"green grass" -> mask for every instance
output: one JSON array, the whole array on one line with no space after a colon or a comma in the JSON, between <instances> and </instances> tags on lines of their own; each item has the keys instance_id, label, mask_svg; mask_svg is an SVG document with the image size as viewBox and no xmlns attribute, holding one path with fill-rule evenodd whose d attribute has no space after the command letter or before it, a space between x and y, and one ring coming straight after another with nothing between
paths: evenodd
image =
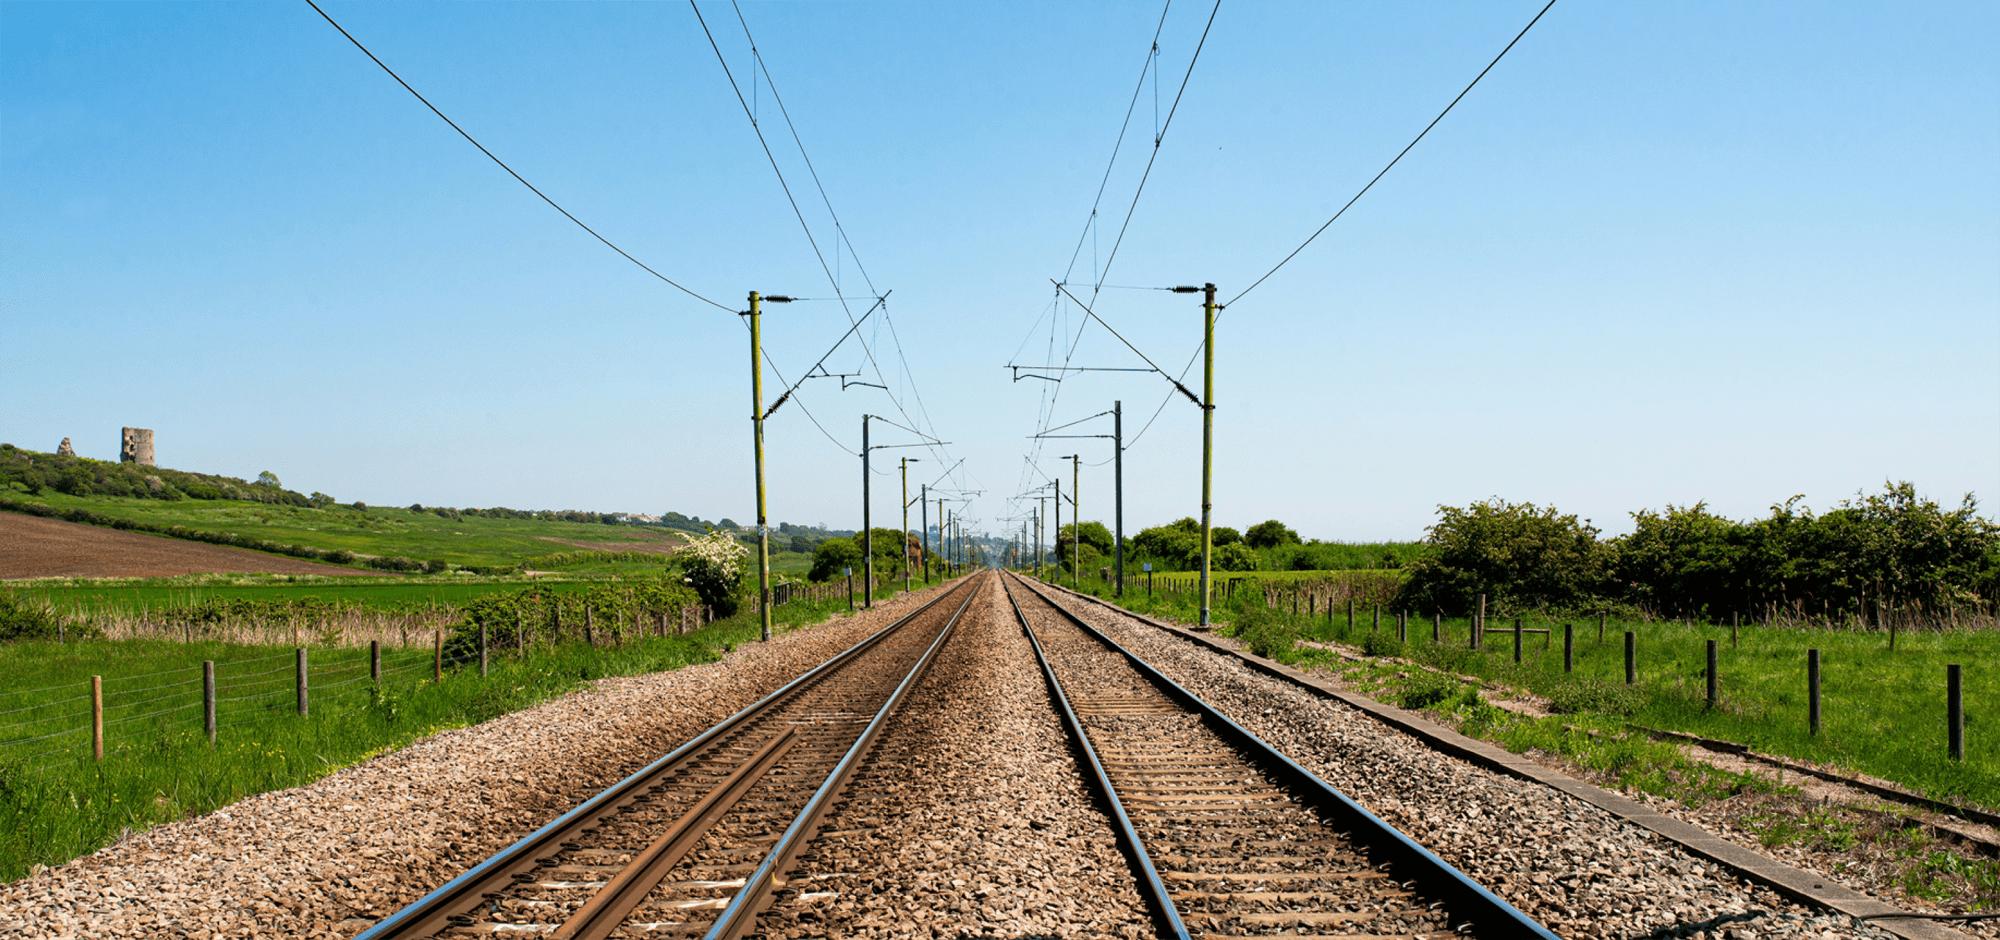
<instances>
[{"instance_id":1,"label":"green grass","mask_svg":"<svg viewBox=\"0 0 2000 940\"><path fill-rule=\"evenodd\" d=\"M1891 652L1886 632L1744 627L1734 648L1729 626L1609 621L1601 644L1595 619L1576 620L1575 673L1563 674L1562 621L1527 618L1523 627L1551 629L1550 636L1524 635L1522 663L1513 663L1512 621L1490 620L1484 650L1470 651L1467 620L1446 620L1441 643L1432 644L1430 620L1411 618L1409 644L1395 643L1393 611L1383 608L1381 630L1371 638L1371 608L1359 604L1351 631L1343 607L1333 617L1273 612L1274 620L1298 639L1335 641L1362 647L1374 655L1402 655L1436 668L1515 686L1550 699L1571 725L1578 716L1599 716L1622 728L1628 723L1733 741L1763 752L1869 773L1937 798L2000 808L2000 670L2000 631L1903 632ZM1946 668L1948 662L1963 665L1966 760L1951 762L1946 749ZM1127 608L1188 621L1194 619L1192 595L1146 596L1131 590L1128 571ZM1822 650L1822 731L1813 737L1807 724L1806 649ZM1711 710L1705 700L1706 645L1708 639L1719 640L1720 703ZM1330 661L1327 655L1276 637L1276 659L1308 665ZM1623 633L1636 633L1638 684L1630 688L1623 683ZM1227 624L1248 595L1216 603L1213 620ZM1107 597L1103 583L1086 581L1083 590Z\"/></svg>"},{"instance_id":2,"label":"green grass","mask_svg":"<svg viewBox=\"0 0 2000 940\"><path fill-rule=\"evenodd\" d=\"M204 576L168 579L74 580L15 583L0 589L25 603L45 603L68 616L97 617L136 610L188 606L211 600L291 600L308 598L378 610L392 610L418 606L459 605L486 594L518 590L531 583L555 592L586 589L590 583L549 578L474 578L450 575L407 578L313 578L277 576ZM565 569L564 575L583 575L584 571Z\"/></svg>"},{"instance_id":3,"label":"green grass","mask_svg":"<svg viewBox=\"0 0 2000 940\"><path fill-rule=\"evenodd\" d=\"M229 532L279 543L300 544L323 550L345 550L366 555L407 557L420 560L441 559L457 565L500 566L573 548L552 538L592 542L631 542L634 546L660 544L635 538L635 532L664 533L662 529L537 520L493 519L467 516L456 520L400 508L374 507L359 511L344 505L314 508L228 500L166 501L125 497L76 497L48 491L38 495L9 494L19 502L43 504L64 510L82 508L113 518L206 531Z\"/></svg>"},{"instance_id":4,"label":"green grass","mask_svg":"<svg viewBox=\"0 0 2000 940\"><path fill-rule=\"evenodd\" d=\"M110 843L124 830L205 813L252 794L299 785L443 729L471 725L557 697L592 678L660 671L713 660L759 633L756 615L742 612L684 636L635 639L623 646L593 648L574 643L536 647L524 657L495 650L490 676L481 678L475 664L449 665L443 683L431 683L432 653L428 648L385 649L380 689L368 679L366 648L311 648L310 715L296 714L294 651L287 647L139 640L55 643L29 642L0 646L0 674L10 678L0 697L0 882L16 881L37 866L57 864ZM796 602L773 609L778 631L797 629L846 612L845 597L817 603ZM105 676L106 756L102 764L90 759L88 678ZM219 741L211 748L202 732L200 663L217 661ZM877 597L890 598L899 588L886 586Z\"/></svg>"}]
</instances>

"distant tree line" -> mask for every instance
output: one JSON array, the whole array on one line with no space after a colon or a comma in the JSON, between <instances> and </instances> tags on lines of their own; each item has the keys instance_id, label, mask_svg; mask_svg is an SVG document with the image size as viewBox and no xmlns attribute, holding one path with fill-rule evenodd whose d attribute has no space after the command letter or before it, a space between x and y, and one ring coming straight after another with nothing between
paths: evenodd
<instances>
[{"instance_id":1,"label":"distant tree line","mask_svg":"<svg viewBox=\"0 0 2000 940\"><path fill-rule=\"evenodd\" d=\"M2000 595L2000 526L1979 516L1971 494L1952 510L1919 496L1910 483L1897 483L1815 515L1794 496L1757 521L1735 521L1716 515L1703 504L1635 512L1633 533L1605 540L1589 522L1551 508L1494 499L1464 507L1441 507L1422 556L1411 565L1400 601L1419 609L1462 615L1485 593L1490 607L1572 609L1623 605L1664 618L1839 619L1854 617L1872 623L1887 609L1932 621L1962 610L1985 611Z\"/></svg>"}]
</instances>

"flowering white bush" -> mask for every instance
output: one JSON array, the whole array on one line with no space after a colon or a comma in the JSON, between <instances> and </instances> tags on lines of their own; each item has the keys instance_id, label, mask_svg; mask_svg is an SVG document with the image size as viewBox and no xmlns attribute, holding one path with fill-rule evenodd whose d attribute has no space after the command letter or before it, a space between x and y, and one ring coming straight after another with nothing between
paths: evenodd
<instances>
[{"instance_id":1,"label":"flowering white bush","mask_svg":"<svg viewBox=\"0 0 2000 940\"><path fill-rule=\"evenodd\" d=\"M712 532L707 535L690 538L687 546L676 552L675 556L684 575L683 580L699 593L706 604L715 608L718 615L726 616L737 608L735 598L749 550L735 538L723 532Z\"/></svg>"}]
</instances>

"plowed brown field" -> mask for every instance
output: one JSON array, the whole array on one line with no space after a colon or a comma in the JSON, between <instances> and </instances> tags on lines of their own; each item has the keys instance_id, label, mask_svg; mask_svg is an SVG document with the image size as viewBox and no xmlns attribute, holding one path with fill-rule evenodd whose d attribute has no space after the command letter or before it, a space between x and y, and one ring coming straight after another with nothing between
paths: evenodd
<instances>
[{"instance_id":1,"label":"plowed brown field","mask_svg":"<svg viewBox=\"0 0 2000 940\"><path fill-rule=\"evenodd\" d=\"M382 576L378 573L235 548L206 544L0 511L0 580L57 577L155 577L202 573L251 573Z\"/></svg>"}]
</instances>

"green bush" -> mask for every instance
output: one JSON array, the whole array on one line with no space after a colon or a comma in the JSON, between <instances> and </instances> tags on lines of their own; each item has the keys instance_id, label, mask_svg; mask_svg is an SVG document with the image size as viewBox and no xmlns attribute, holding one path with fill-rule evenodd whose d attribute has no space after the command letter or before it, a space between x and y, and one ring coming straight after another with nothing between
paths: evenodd
<instances>
[{"instance_id":1,"label":"green bush","mask_svg":"<svg viewBox=\"0 0 2000 940\"><path fill-rule=\"evenodd\" d=\"M1397 693L1398 704L1403 708L1413 710L1429 709L1460 698L1467 689L1461 682L1450 677L1426 671L1404 682Z\"/></svg>"},{"instance_id":2,"label":"green bush","mask_svg":"<svg viewBox=\"0 0 2000 940\"><path fill-rule=\"evenodd\" d=\"M1267 519L1243 531L1243 540L1253 548L1276 548L1281 545L1299 545L1299 534L1289 529L1285 528L1285 524L1275 519Z\"/></svg>"},{"instance_id":3,"label":"green bush","mask_svg":"<svg viewBox=\"0 0 2000 940\"><path fill-rule=\"evenodd\" d=\"M1574 676L1561 679L1548 693L1553 712L1567 714L1582 714L1631 715L1644 705L1644 696L1635 688L1593 677Z\"/></svg>"},{"instance_id":4,"label":"green bush","mask_svg":"<svg viewBox=\"0 0 2000 940\"><path fill-rule=\"evenodd\" d=\"M365 560L365 566L379 570L405 572L418 570L422 567L421 563L404 556L381 556Z\"/></svg>"},{"instance_id":5,"label":"green bush","mask_svg":"<svg viewBox=\"0 0 2000 940\"><path fill-rule=\"evenodd\" d=\"M345 565L350 564L356 559L352 552L345 550L331 550L322 552L320 556L321 560L331 563Z\"/></svg>"},{"instance_id":6,"label":"green bush","mask_svg":"<svg viewBox=\"0 0 2000 940\"><path fill-rule=\"evenodd\" d=\"M821 583L841 576L844 568L861 569L862 554L854 539L840 537L824 539L815 550L813 563L808 573L808 579Z\"/></svg>"},{"instance_id":7,"label":"green bush","mask_svg":"<svg viewBox=\"0 0 2000 940\"><path fill-rule=\"evenodd\" d=\"M1566 606L1581 604L1601 592L1611 554L1609 547L1597 539L1598 530L1575 516L1525 503L1513 504L1497 499L1462 508L1441 506L1439 522L1430 527L1429 552L1412 565L1399 602L1410 608L1460 614L1476 606L1478 594L1486 594L1492 606L1503 608Z\"/></svg>"},{"instance_id":8,"label":"green bush","mask_svg":"<svg viewBox=\"0 0 2000 940\"><path fill-rule=\"evenodd\" d=\"M32 606L21 605L10 596L0 594L0 641L35 640L57 639L64 622L50 611Z\"/></svg>"},{"instance_id":9,"label":"green bush","mask_svg":"<svg viewBox=\"0 0 2000 940\"><path fill-rule=\"evenodd\" d=\"M1386 631L1375 631L1367 634L1362 641L1362 651L1368 655L1382 657L1399 657L1404 654L1406 645L1392 634Z\"/></svg>"}]
</instances>

